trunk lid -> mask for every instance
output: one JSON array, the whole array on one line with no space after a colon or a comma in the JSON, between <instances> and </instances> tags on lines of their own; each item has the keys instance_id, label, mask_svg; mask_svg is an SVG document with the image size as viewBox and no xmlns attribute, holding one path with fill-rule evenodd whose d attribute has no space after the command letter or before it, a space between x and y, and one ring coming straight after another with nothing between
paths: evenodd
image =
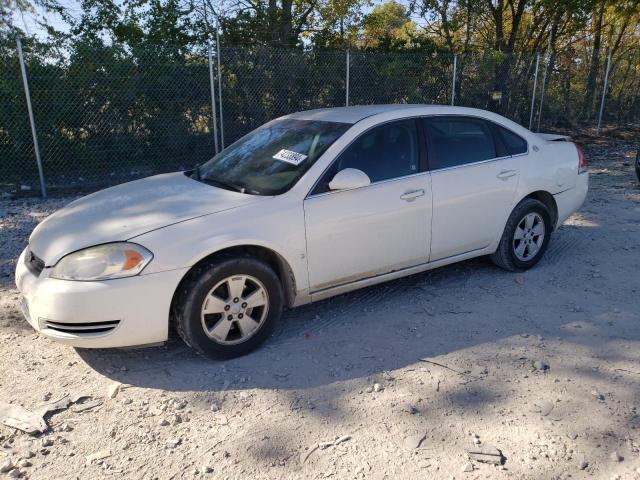
<instances>
[{"instance_id":1,"label":"trunk lid","mask_svg":"<svg viewBox=\"0 0 640 480\"><path fill-rule=\"evenodd\" d=\"M547 133L537 133L536 135L542 138L543 140L552 142L555 141L571 141L571 137L566 135Z\"/></svg>"}]
</instances>

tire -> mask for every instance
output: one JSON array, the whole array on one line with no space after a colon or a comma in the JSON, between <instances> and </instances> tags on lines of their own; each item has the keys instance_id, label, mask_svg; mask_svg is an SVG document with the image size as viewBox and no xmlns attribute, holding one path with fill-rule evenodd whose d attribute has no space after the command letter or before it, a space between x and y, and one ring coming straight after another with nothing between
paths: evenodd
<instances>
[{"instance_id":1,"label":"tire","mask_svg":"<svg viewBox=\"0 0 640 480\"><path fill-rule=\"evenodd\" d=\"M185 343L201 354L213 358L231 358L244 355L255 349L267 339L281 316L283 307L283 290L279 278L269 265L252 257L237 256L222 258L196 268L181 286L177 299L175 313L176 325L178 333Z\"/></svg>"},{"instance_id":2,"label":"tire","mask_svg":"<svg viewBox=\"0 0 640 480\"><path fill-rule=\"evenodd\" d=\"M509 271L524 271L536 265L544 255L549 243L552 228L551 215L547 207L538 200L527 198L520 202L511 213L504 229L503 234L497 249L489 258L498 266ZM533 220L533 227L529 229L525 219ZM540 234L539 222L543 223L544 232ZM514 238L518 229L518 236L523 239Z\"/></svg>"}]
</instances>

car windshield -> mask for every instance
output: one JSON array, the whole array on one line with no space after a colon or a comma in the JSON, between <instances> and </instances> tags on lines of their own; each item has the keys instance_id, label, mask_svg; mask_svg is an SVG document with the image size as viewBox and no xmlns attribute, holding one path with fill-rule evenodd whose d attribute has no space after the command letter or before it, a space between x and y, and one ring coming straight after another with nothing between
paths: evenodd
<instances>
[{"instance_id":1,"label":"car windshield","mask_svg":"<svg viewBox=\"0 0 640 480\"><path fill-rule=\"evenodd\" d=\"M284 119L277 119L266 124L241 138L190 174L192 178L215 186L250 194L263 195L277 195L288 191L333 142L341 136L351 125L344 123L308 120Z\"/></svg>"}]
</instances>

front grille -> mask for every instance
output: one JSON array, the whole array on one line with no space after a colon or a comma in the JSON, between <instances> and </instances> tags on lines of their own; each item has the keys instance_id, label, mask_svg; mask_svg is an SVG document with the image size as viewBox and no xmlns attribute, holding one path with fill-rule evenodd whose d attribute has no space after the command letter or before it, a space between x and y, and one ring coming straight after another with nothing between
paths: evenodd
<instances>
[{"instance_id":1,"label":"front grille","mask_svg":"<svg viewBox=\"0 0 640 480\"><path fill-rule=\"evenodd\" d=\"M107 333L113 330L118 326L119 322L118 320L113 321L97 322L75 323L68 323L56 322L49 320L44 320L44 327L59 332L76 335L103 333Z\"/></svg>"},{"instance_id":2,"label":"front grille","mask_svg":"<svg viewBox=\"0 0 640 480\"><path fill-rule=\"evenodd\" d=\"M30 272L36 276L40 275L45 266L45 262L34 254L31 250L28 249L25 254L25 263L27 268Z\"/></svg>"}]
</instances>

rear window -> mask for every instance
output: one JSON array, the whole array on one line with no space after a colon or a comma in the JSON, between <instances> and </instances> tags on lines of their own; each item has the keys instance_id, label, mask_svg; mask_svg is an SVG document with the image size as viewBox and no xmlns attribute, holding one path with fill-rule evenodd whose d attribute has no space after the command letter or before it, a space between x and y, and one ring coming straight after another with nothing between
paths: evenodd
<instances>
[{"instance_id":1,"label":"rear window","mask_svg":"<svg viewBox=\"0 0 640 480\"><path fill-rule=\"evenodd\" d=\"M521 137L513 132L505 128L498 125L495 125L496 130L498 135L504 146L506 155L515 155L525 153L527 152L527 144L526 140Z\"/></svg>"}]
</instances>

